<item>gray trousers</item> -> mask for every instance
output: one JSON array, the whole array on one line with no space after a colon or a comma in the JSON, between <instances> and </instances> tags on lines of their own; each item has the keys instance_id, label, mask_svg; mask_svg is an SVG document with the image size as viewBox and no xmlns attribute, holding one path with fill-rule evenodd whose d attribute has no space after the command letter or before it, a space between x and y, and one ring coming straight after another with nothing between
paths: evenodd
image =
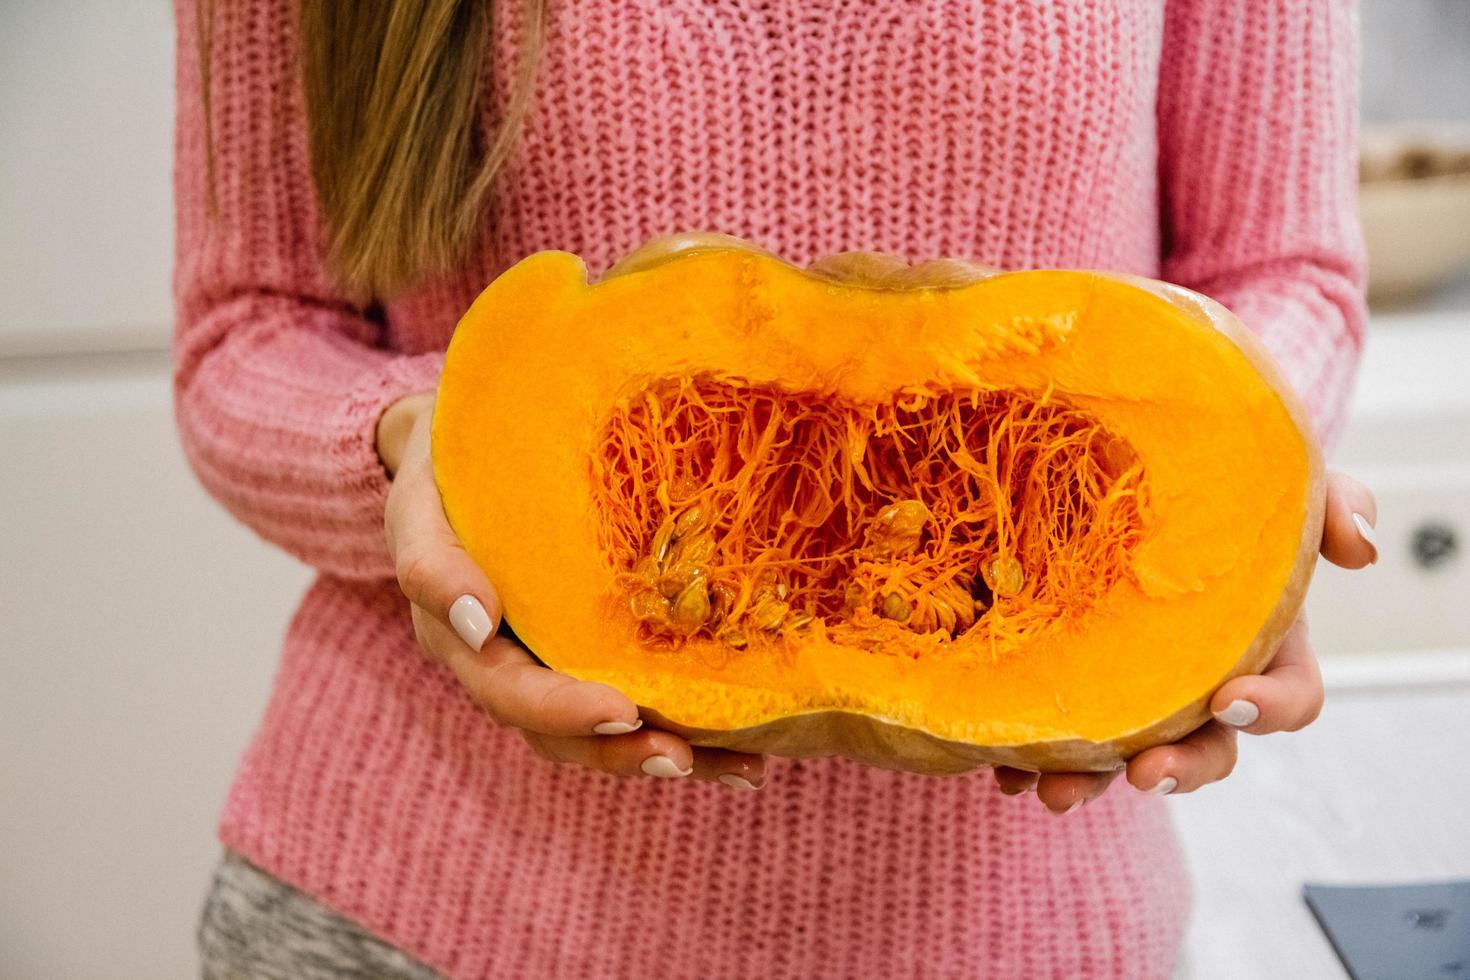
<instances>
[{"instance_id":1,"label":"gray trousers","mask_svg":"<svg viewBox=\"0 0 1470 980\"><path fill-rule=\"evenodd\" d=\"M334 980L348 977L363 980L435 980L439 974L234 854L226 853L217 867L197 931L203 980Z\"/></svg>"}]
</instances>

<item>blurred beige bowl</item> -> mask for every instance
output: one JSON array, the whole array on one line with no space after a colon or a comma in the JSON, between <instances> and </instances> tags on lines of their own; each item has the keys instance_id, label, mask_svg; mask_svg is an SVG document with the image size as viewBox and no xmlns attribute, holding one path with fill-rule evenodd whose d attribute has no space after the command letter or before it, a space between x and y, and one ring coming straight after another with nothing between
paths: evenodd
<instances>
[{"instance_id":1,"label":"blurred beige bowl","mask_svg":"<svg viewBox=\"0 0 1470 980\"><path fill-rule=\"evenodd\" d=\"M1411 179L1372 181L1360 186L1360 205L1369 261L1369 297L1375 302L1402 302L1420 295L1470 265L1470 175L1453 175Z\"/></svg>"},{"instance_id":2,"label":"blurred beige bowl","mask_svg":"<svg viewBox=\"0 0 1470 980\"><path fill-rule=\"evenodd\" d=\"M1360 206L1368 253L1369 298L1378 303L1399 303L1414 299L1470 266L1470 123L1422 120L1366 127L1360 135Z\"/></svg>"}]
</instances>

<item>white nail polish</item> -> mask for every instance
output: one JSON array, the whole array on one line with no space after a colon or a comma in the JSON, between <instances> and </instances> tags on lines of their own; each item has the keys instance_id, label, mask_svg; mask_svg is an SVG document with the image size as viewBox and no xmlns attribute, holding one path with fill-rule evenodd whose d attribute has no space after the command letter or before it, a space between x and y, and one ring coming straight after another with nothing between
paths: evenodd
<instances>
[{"instance_id":1,"label":"white nail polish","mask_svg":"<svg viewBox=\"0 0 1470 980\"><path fill-rule=\"evenodd\" d=\"M1146 791L1147 795L1167 795L1173 792L1178 784L1177 779L1171 776L1167 776L1162 779L1152 788Z\"/></svg>"},{"instance_id":2,"label":"white nail polish","mask_svg":"<svg viewBox=\"0 0 1470 980\"><path fill-rule=\"evenodd\" d=\"M475 651L481 650L493 631L493 624L486 610L477 598L469 594L465 594L456 599L449 609L449 620L455 632L464 643Z\"/></svg>"},{"instance_id":3,"label":"white nail polish","mask_svg":"<svg viewBox=\"0 0 1470 980\"><path fill-rule=\"evenodd\" d=\"M1378 555L1375 532L1373 527L1362 514L1354 512L1351 516L1354 524L1360 536L1373 550L1372 562L1376 563Z\"/></svg>"},{"instance_id":4,"label":"white nail polish","mask_svg":"<svg viewBox=\"0 0 1470 980\"><path fill-rule=\"evenodd\" d=\"M759 787L740 776L732 773L725 773L718 777L719 782L729 787L737 789L753 791L758 790Z\"/></svg>"},{"instance_id":5,"label":"white nail polish","mask_svg":"<svg viewBox=\"0 0 1470 980\"><path fill-rule=\"evenodd\" d=\"M595 734L604 735L617 735L630 733L640 728L642 723L640 719L632 723L612 721L600 723L594 726L593 730Z\"/></svg>"},{"instance_id":6,"label":"white nail polish","mask_svg":"<svg viewBox=\"0 0 1470 980\"><path fill-rule=\"evenodd\" d=\"M641 770L647 775L658 778L675 778L686 777L692 773L692 768L681 770L671 758L661 755L656 755L645 759L641 765Z\"/></svg>"},{"instance_id":7,"label":"white nail polish","mask_svg":"<svg viewBox=\"0 0 1470 980\"><path fill-rule=\"evenodd\" d=\"M1216 719L1221 723L1231 727L1240 728L1253 724L1260 716L1259 708L1251 701L1240 699L1233 701L1224 709L1215 715Z\"/></svg>"}]
</instances>

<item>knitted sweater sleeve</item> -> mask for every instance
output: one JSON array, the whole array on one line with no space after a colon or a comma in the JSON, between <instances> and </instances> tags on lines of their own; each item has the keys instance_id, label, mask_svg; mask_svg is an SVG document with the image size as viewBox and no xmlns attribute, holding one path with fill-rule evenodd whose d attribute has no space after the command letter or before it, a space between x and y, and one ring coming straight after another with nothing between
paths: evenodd
<instances>
[{"instance_id":1,"label":"knitted sweater sleeve","mask_svg":"<svg viewBox=\"0 0 1470 980\"><path fill-rule=\"evenodd\" d=\"M247 526L312 566L342 577L364 579L392 575L381 524L389 480L375 452L376 420L391 401L435 386L443 355L406 356L383 348L382 325L335 287L321 260L320 217L310 177L291 0L213 5L208 142L194 0L178 0L176 155L175 414L185 454L205 488ZM214 199L208 196L211 143Z\"/></svg>"},{"instance_id":2,"label":"knitted sweater sleeve","mask_svg":"<svg viewBox=\"0 0 1470 980\"><path fill-rule=\"evenodd\" d=\"M1233 4L1210 0L1168 0L1158 105L1162 215L1165 233L1164 278L1212 296L1233 310L1258 334L1307 405L1320 438L1329 445L1341 424L1363 338L1365 265L1356 205L1356 42L1351 0L1246 0Z\"/></svg>"}]
</instances>

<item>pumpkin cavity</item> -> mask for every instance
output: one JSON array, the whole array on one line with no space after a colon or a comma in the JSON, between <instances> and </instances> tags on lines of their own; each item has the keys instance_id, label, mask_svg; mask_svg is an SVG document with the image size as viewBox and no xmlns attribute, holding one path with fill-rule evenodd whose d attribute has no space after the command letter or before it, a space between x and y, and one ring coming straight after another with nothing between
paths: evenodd
<instances>
[{"instance_id":1,"label":"pumpkin cavity","mask_svg":"<svg viewBox=\"0 0 1470 980\"><path fill-rule=\"evenodd\" d=\"M844 645L880 653L915 656L959 642L984 644L994 658L1085 610L1130 570L1130 555L1145 534L1146 474L1131 445L1081 408L1051 394L979 389L907 389L883 404L862 404L723 377L697 376L653 379L621 399L601 428L590 468L602 546L621 591L615 599L635 617L645 646L678 649L699 638L735 651L819 632Z\"/></svg>"}]
</instances>

